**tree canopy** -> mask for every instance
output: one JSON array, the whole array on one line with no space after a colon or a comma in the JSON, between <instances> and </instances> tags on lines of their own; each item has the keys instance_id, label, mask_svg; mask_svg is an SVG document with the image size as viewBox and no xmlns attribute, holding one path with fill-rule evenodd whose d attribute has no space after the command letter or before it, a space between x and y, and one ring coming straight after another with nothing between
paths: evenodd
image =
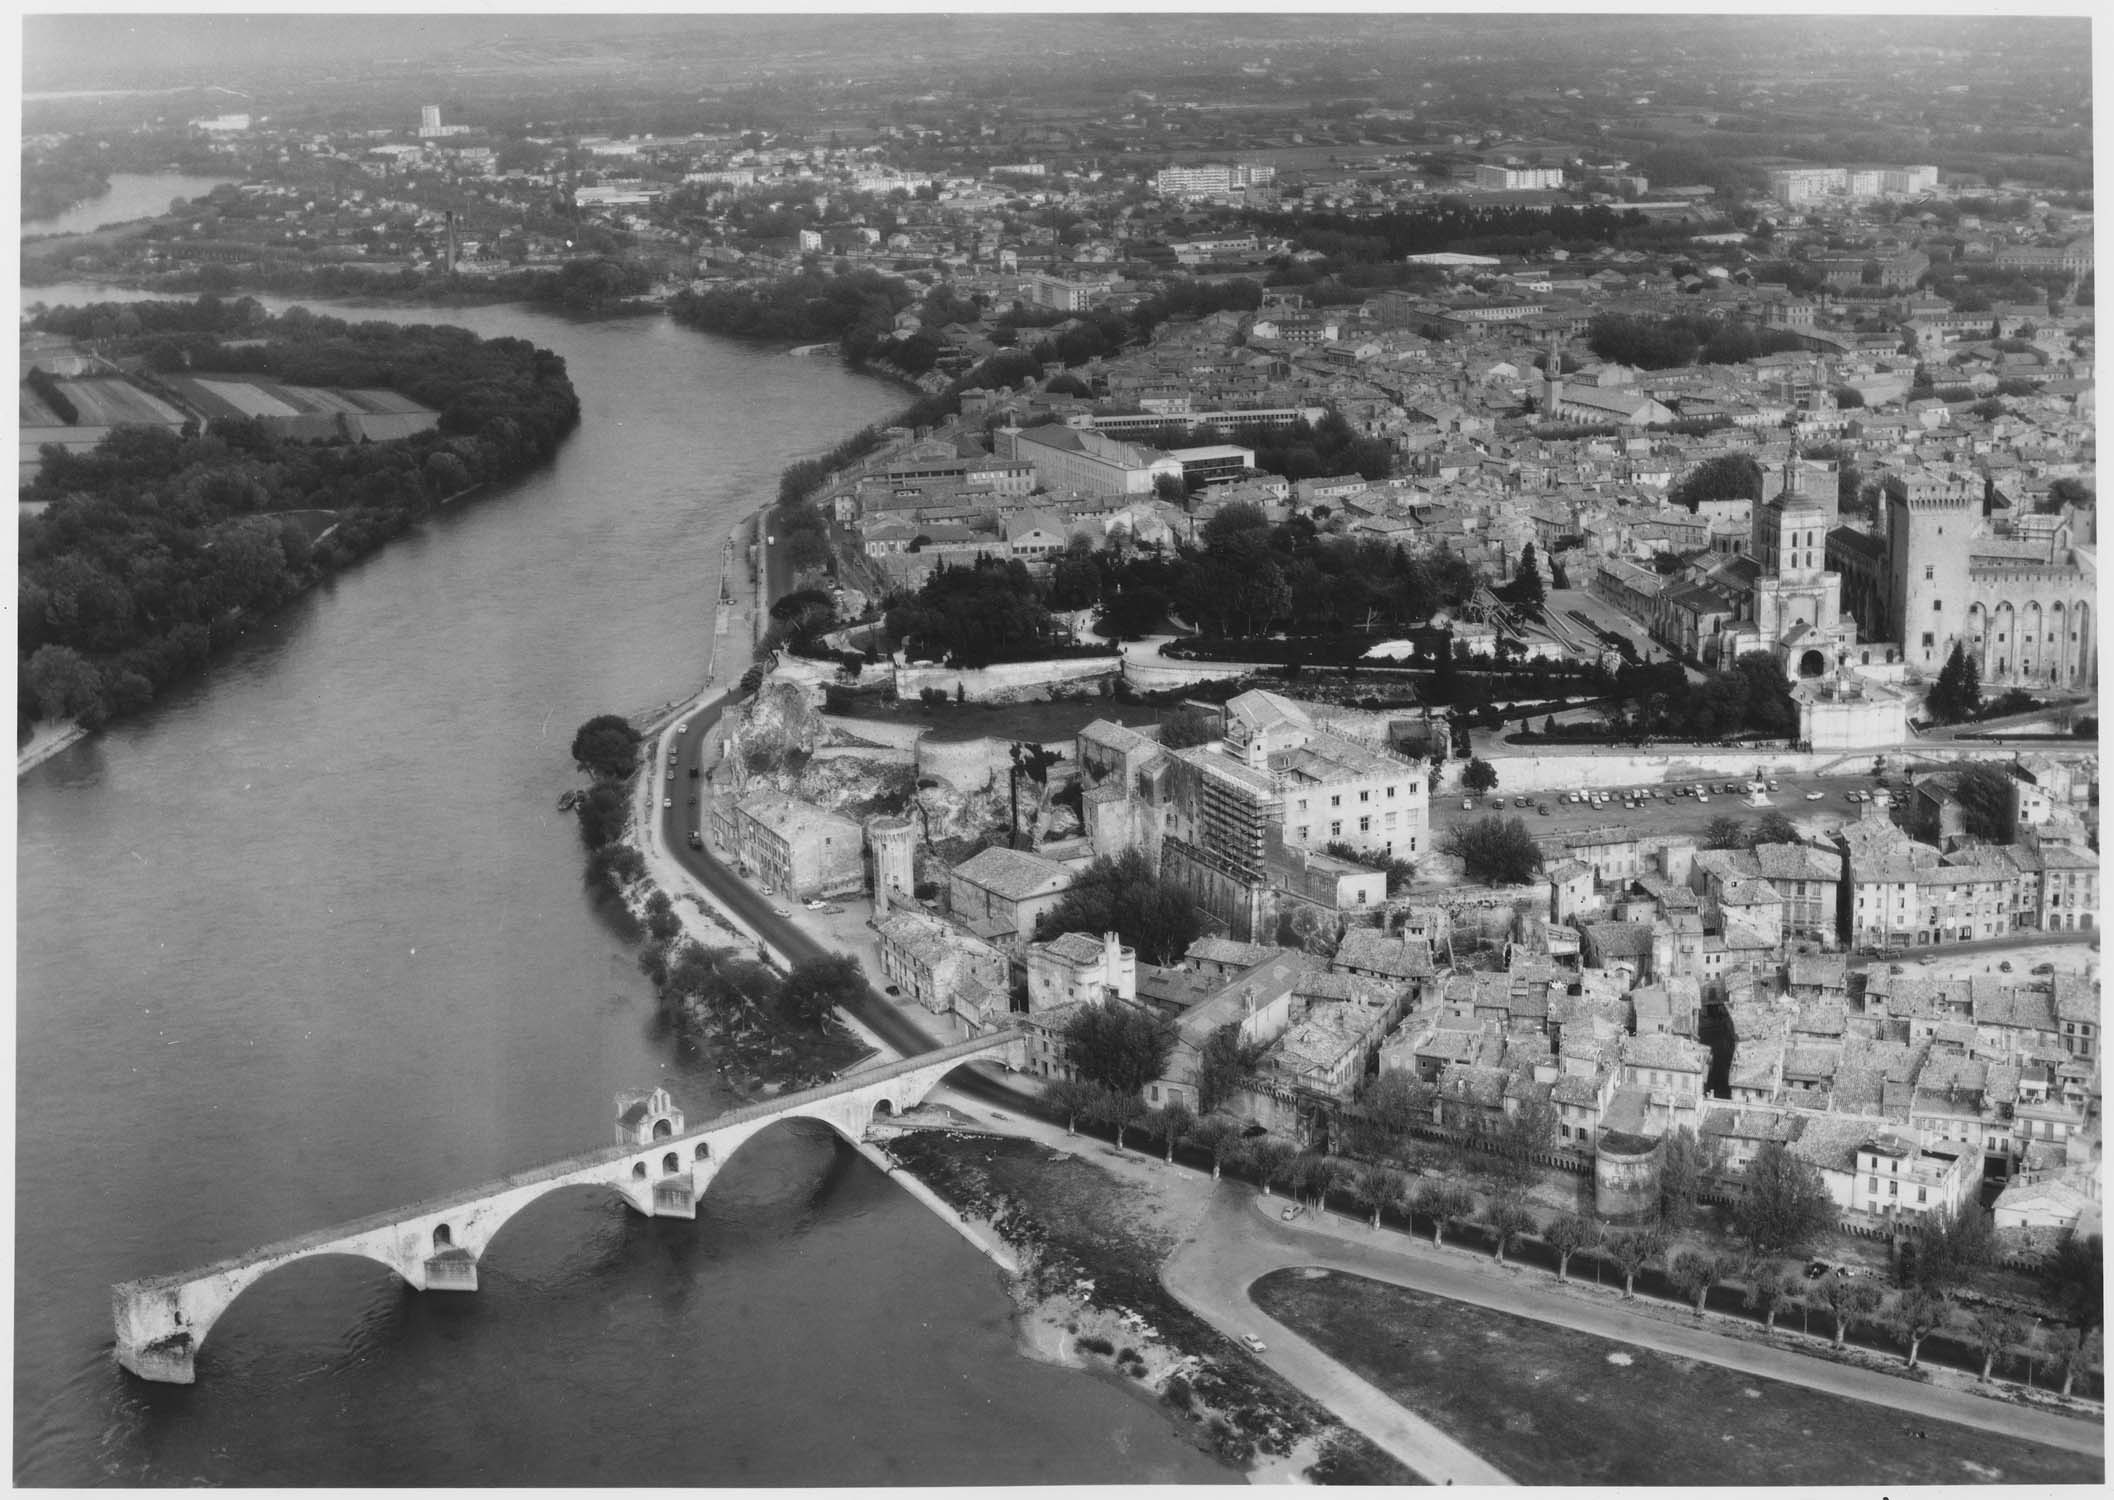
<instances>
[{"instance_id":1,"label":"tree canopy","mask_svg":"<svg viewBox=\"0 0 2114 1500\"><path fill-rule=\"evenodd\" d=\"M1945 662L1927 693L1925 707L1935 721L1944 724L1954 724L1973 717L1981 711L1982 703L1978 661L1966 653L1961 642L1955 641Z\"/></svg>"},{"instance_id":2,"label":"tree canopy","mask_svg":"<svg viewBox=\"0 0 2114 1500\"><path fill-rule=\"evenodd\" d=\"M1092 861L1054 907L1039 920L1035 937L1041 941L1075 930L1097 935L1112 930L1148 964L1165 965L1178 962L1201 933L1201 923L1186 891L1171 882L1161 881L1141 851L1129 848L1114 856L1101 856Z\"/></svg>"},{"instance_id":3,"label":"tree canopy","mask_svg":"<svg viewBox=\"0 0 2114 1500\"><path fill-rule=\"evenodd\" d=\"M1670 501L1696 512L1701 502L1736 499L1761 500L1762 472L1756 460L1745 452L1710 457L1682 476L1669 493Z\"/></svg>"},{"instance_id":4,"label":"tree canopy","mask_svg":"<svg viewBox=\"0 0 2114 1500\"><path fill-rule=\"evenodd\" d=\"M1733 1207L1734 1229L1761 1255L1796 1254L1837 1219L1835 1205L1817 1167L1793 1155L1780 1142L1765 1142L1744 1171L1741 1195Z\"/></svg>"},{"instance_id":5,"label":"tree canopy","mask_svg":"<svg viewBox=\"0 0 2114 1500\"><path fill-rule=\"evenodd\" d=\"M629 776L636 764L641 735L624 717L603 713L581 724L571 743L571 754L580 768L598 779L621 779Z\"/></svg>"},{"instance_id":6,"label":"tree canopy","mask_svg":"<svg viewBox=\"0 0 2114 1500\"><path fill-rule=\"evenodd\" d=\"M1533 879L1544 867L1541 851L1522 820L1491 816L1452 825L1441 844L1441 851L1461 860L1468 878L1491 885L1521 884Z\"/></svg>"},{"instance_id":7,"label":"tree canopy","mask_svg":"<svg viewBox=\"0 0 2114 1500\"><path fill-rule=\"evenodd\" d=\"M1038 588L1022 561L979 558L970 566L940 566L913 598L898 602L887 611L884 628L903 643L910 655L973 668L1033 651L1051 640L1055 627Z\"/></svg>"},{"instance_id":8,"label":"tree canopy","mask_svg":"<svg viewBox=\"0 0 2114 1500\"><path fill-rule=\"evenodd\" d=\"M49 504L21 524L18 585L19 679L26 699L93 723L146 706L165 685L203 665L211 650L303 589L410 528L436 503L476 483L507 479L547 459L578 420L579 406L561 358L516 338L481 339L461 329L433 325L351 324L294 307L273 318L252 301L199 300L57 308L38 315L38 327L76 337L102 337L111 356L142 358L149 373L250 374L301 386L391 389L440 413L437 428L385 441L314 441L282 435L268 423L237 418L216 421L207 434L123 425L85 454L50 446L20 498ZM119 311L137 334L119 333Z\"/></svg>"},{"instance_id":9,"label":"tree canopy","mask_svg":"<svg viewBox=\"0 0 2114 1500\"><path fill-rule=\"evenodd\" d=\"M1149 1009L1116 1001L1086 1005L1072 1017L1065 1031L1069 1061L1081 1077L1127 1099L1136 1099L1147 1085L1163 1075L1177 1037L1172 1024Z\"/></svg>"}]
</instances>

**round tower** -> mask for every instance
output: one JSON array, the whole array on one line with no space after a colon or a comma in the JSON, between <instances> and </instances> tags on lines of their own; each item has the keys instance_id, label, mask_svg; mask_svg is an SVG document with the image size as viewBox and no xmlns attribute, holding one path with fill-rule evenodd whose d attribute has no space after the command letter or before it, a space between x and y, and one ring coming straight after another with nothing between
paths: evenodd
<instances>
[{"instance_id":1,"label":"round tower","mask_svg":"<svg viewBox=\"0 0 2114 1500\"><path fill-rule=\"evenodd\" d=\"M892 904L902 906L910 904L914 887L914 859L917 830L915 822L908 818L876 817L867 822L866 831L871 857L872 882L876 921L885 916Z\"/></svg>"}]
</instances>

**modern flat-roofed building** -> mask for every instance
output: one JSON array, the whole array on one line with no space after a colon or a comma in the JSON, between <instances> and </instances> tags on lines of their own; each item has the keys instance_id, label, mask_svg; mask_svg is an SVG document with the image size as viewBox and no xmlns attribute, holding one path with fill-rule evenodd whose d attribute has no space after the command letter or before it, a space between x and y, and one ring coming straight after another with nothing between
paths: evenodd
<instances>
[{"instance_id":1,"label":"modern flat-roofed building","mask_svg":"<svg viewBox=\"0 0 2114 1500\"><path fill-rule=\"evenodd\" d=\"M1153 191L1163 197L1193 197L1230 193L1252 187L1267 186L1275 180L1275 166L1265 163L1171 165L1156 172L1153 181Z\"/></svg>"},{"instance_id":2,"label":"modern flat-roofed building","mask_svg":"<svg viewBox=\"0 0 2114 1500\"><path fill-rule=\"evenodd\" d=\"M1058 426L1044 426L1001 433L1006 450L1002 456L1031 462L1044 487L1055 492L1080 491L1091 494L1143 495L1152 493L1159 477L1181 481L1184 469L1180 460L1165 452L1128 443L1093 430Z\"/></svg>"},{"instance_id":3,"label":"modern flat-roofed building","mask_svg":"<svg viewBox=\"0 0 2114 1500\"><path fill-rule=\"evenodd\" d=\"M1564 186L1562 167L1515 167L1502 165L1480 164L1475 168L1475 187L1484 191L1557 190Z\"/></svg>"}]
</instances>

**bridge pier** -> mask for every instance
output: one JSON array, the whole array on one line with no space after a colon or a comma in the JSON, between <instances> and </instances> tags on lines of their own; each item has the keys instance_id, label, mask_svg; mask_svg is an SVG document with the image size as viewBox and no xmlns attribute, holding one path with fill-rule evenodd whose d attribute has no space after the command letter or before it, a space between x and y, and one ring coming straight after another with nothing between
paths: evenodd
<instances>
[{"instance_id":1,"label":"bridge pier","mask_svg":"<svg viewBox=\"0 0 2114 1500\"><path fill-rule=\"evenodd\" d=\"M380 1263L416 1291L475 1292L481 1255L510 1218L549 1192L576 1185L612 1189L640 1216L695 1219L699 1203L727 1160L752 1136L786 1119L803 1118L826 1125L858 1147L878 1114L915 1107L949 1070L973 1056L1016 1054L1025 1048L1018 1032L1007 1032L872 1069L820 1087L729 1112L712 1122L686 1128L664 1091L621 1102L619 1145L519 1173L476 1190L425 1202L260 1248L197 1269L113 1286L114 1355L121 1366L142 1379L181 1385L196 1382L196 1353L223 1312L246 1288L276 1269L318 1255L349 1255Z\"/></svg>"},{"instance_id":2,"label":"bridge pier","mask_svg":"<svg viewBox=\"0 0 2114 1500\"><path fill-rule=\"evenodd\" d=\"M130 1348L120 1345L116 1351L118 1364L140 1378L164 1383L191 1384L196 1383L195 1348L188 1334L177 1334L143 1347Z\"/></svg>"}]
</instances>

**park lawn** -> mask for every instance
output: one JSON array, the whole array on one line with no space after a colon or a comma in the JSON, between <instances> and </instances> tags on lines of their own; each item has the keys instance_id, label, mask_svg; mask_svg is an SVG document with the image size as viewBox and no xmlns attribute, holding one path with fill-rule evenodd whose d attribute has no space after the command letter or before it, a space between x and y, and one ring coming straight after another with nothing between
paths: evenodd
<instances>
[{"instance_id":1,"label":"park lawn","mask_svg":"<svg viewBox=\"0 0 2114 1500\"><path fill-rule=\"evenodd\" d=\"M1349 1275L1292 1270L1265 1275L1250 1290L1257 1305L1410 1410L1426 1418L1523 1484L1873 1485L2097 1483L2102 1466L2083 1455L1901 1412Z\"/></svg>"}]
</instances>

